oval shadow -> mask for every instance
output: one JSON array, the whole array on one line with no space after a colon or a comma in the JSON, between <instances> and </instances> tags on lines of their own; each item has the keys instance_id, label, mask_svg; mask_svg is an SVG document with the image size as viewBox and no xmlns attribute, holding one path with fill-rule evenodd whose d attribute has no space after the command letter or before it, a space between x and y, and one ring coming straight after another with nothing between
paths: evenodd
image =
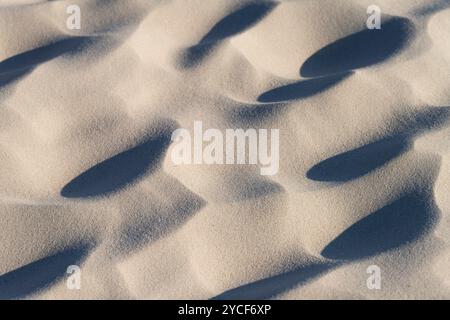
<instances>
[{"instance_id":1,"label":"oval shadow","mask_svg":"<svg viewBox=\"0 0 450 320\"><path fill-rule=\"evenodd\" d=\"M247 4L226 16L214 25L211 29L199 42L199 43L187 49L182 55L180 65L184 68L190 68L196 66L210 54L221 41L232 36L240 33L253 26L271 11L274 9L277 4L276 2L269 2L264 2Z\"/></svg>"},{"instance_id":2,"label":"oval shadow","mask_svg":"<svg viewBox=\"0 0 450 320\"><path fill-rule=\"evenodd\" d=\"M90 249L89 245L79 245L56 254L36 261L0 276L0 299L18 299L23 298L38 291L48 287L60 279L66 274L67 268L71 265L80 265L80 262L85 259Z\"/></svg>"},{"instance_id":3,"label":"oval shadow","mask_svg":"<svg viewBox=\"0 0 450 320\"><path fill-rule=\"evenodd\" d=\"M434 218L435 213L433 209L429 207L428 203L417 195L408 195L384 207L355 223L341 234L323 249L322 256L331 259L341 259L350 260L363 258L384 252L385 251L396 248L420 238L427 230Z\"/></svg>"},{"instance_id":4,"label":"oval shadow","mask_svg":"<svg viewBox=\"0 0 450 320\"><path fill-rule=\"evenodd\" d=\"M260 95L257 100L260 102L280 102L298 99L306 98L314 95L324 91L335 85L343 80L354 72L344 72L344 73L335 75L299 81L294 83L270 90Z\"/></svg>"},{"instance_id":5,"label":"oval shadow","mask_svg":"<svg viewBox=\"0 0 450 320\"><path fill-rule=\"evenodd\" d=\"M114 192L132 183L147 171L152 170L158 165L158 161L162 157L170 142L170 135L160 135L162 136L152 137L139 145L133 148L118 154L94 166L69 182L61 191L62 196L68 198L76 198L93 197L103 195Z\"/></svg>"},{"instance_id":6,"label":"oval shadow","mask_svg":"<svg viewBox=\"0 0 450 320\"><path fill-rule=\"evenodd\" d=\"M395 17L386 22L383 22L380 29L371 30L367 29L360 31L338 40L326 46L315 53L305 61L300 70L300 75L304 77L315 77L338 73L356 69L379 63L390 57L407 45L408 41L414 33L414 24L408 19L399 17Z\"/></svg>"},{"instance_id":7,"label":"oval shadow","mask_svg":"<svg viewBox=\"0 0 450 320\"><path fill-rule=\"evenodd\" d=\"M317 181L330 182L345 182L360 177L381 166L408 150L410 143L407 138L398 136L380 140L350 151L345 152L327 159L313 166L307 173L307 178Z\"/></svg>"}]
</instances>

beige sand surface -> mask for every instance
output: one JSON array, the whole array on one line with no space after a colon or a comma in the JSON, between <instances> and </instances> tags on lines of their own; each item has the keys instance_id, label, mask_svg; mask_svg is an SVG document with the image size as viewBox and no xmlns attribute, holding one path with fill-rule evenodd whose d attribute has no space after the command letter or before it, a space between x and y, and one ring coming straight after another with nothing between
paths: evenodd
<instances>
[{"instance_id":1,"label":"beige sand surface","mask_svg":"<svg viewBox=\"0 0 450 320\"><path fill-rule=\"evenodd\" d=\"M450 298L450 0L377 0L382 13L382 29L366 29L367 9L373 0L302 0L294 1L192 0L161 1L139 0L64 0L60 1L0 0L0 299L63 299L256 298L309 299ZM173 145L171 134L177 128L192 129L195 120L210 128L280 129L279 173L261 177L257 165L172 165L170 156ZM67 29L67 7L76 3L81 9L81 29ZM71 291L67 286L69 264L81 267L81 289ZM373 264L381 269L381 290L367 288L367 268Z\"/></svg>"}]
</instances>

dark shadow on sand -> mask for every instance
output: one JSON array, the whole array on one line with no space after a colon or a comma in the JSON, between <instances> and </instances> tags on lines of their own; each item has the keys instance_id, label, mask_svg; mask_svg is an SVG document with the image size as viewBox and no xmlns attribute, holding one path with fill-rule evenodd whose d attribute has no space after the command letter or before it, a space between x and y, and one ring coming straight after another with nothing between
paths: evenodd
<instances>
[{"instance_id":1,"label":"dark shadow on sand","mask_svg":"<svg viewBox=\"0 0 450 320\"><path fill-rule=\"evenodd\" d=\"M75 37L63 40L13 56L1 62L0 63L0 87L7 85L31 72L36 66L51 60L61 55L78 51L90 41L90 37Z\"/></svg>"},{"instance_id":2,"label":"dark shadow on sand","mask_svg":"<svg viewBox=\"0 0 450 320\"><path fill-rule=\"evenodd\" d=\"M305 61L300 70L300 75L304 77L316 77L345 72L353 70L382 62L392 56L407 45L408 41L414 33L414 24L409 20L405 18L396 17L384 22L383 20L381 29L376 29L372 30L366 29L350 35L326 46L315 53Z\"/></svg>"},{"instance_id":3,"label":"dark shadow on sand","mask_svg":"<svg viewBox=\"0 0 450 320\"><path fill-rule=\"evenodd\" d=\"M197 65L209 54L210 54L221 41L227 38L242 32L254 25L272 10L277 4L273 2L262 2L258 3L251 3L226 16L215 25L212 28L199 42L199 43L187 49L182 57L181 66L185 68L193 67Z\"/></svg>"},{"instance_id":4,"label":"dark shadow on sand","mask_svg":"<svg viewBox=\"0 0 450 320\"><path fill-rule=\"evenodd\" d=\"M413 116L407 118L400 127L396 129L392 135L380 140L370 143L358 148L339 154L324 160L315 165L307 171L306 176L310 179L315 181L330 182L346 182L360 177L382 166L406 152L411 148L413 137L425 131L438 128L446 124L450 117L450 109L447 107L434 107L425 110Z\"/></svg>"},{"instance_id":5,"label":"dark shadow on sand","mask_svg":"<svg viewBox=\"0 0 450 320\"><path fill-rule=\"evenodd\" d=\"M20 70L26 68L32 67L51 60L63 54L79 50L81 48L90 40L90 37L76 37L63 40L19 54L0 62L0 74Z\"/></svg>"},{"instance_id":6,"label":"dark shadow on sand","mask_svg":"<svg viewBox=\"0 0 450 320\"><path fill-rule=\"evenodd\" d=\"M0 87L3 87L8 85L16 81L25 76L33 70L29 68L24 68L24 69L16 71L14 71L2 74L0 72Z\"/></svg>"},{"instance_id":7,"label":"dark shadow on sand","mask_svg":"<svg viewBox=\"0 0 450 320\"><path fill-rule=\"evenodd\" d=\"M273 89L264 93L258 97L258 102L280 102L298 99L307 98L314 95L322 92L326 90L340 82L352 74L352 72L345 72L345 73L323 77L298 81L298 82Z\"/></svg>"},{"instance_id":8,"label":"dark shadow on sand","mask_svg":"<svg viewBox=\"0 0 450 320\"><path fill-rule=\"evenodd\" d=\"M116 155L94 166L69 182L61 191L61 196L69 198L76 198L93 197L107 194L119 190L127 185L132 183L148 171L152 170L157 166L160 159L163 155L170 142L170 136L166 135L162 135L157 137L153 137L133 148Z\"/></svg>"},{"instance_id":9,"label":"dark shadow on sand","mask_svg":"<svg viewBox=\"0 0 450 320\"><path fill-rule=\"evenodd\" d=\"M78 246L34 262L0 276L0 299L21 299L40 290L48 287L65 276L68 266L73 265L80 265L80 263L85 257L89 250L89 246Z\"/></svg>"},{"instance_id":10,"label":"dark shadow on sand","mask_svg":"<svg viewBox=\"0 0 450 320\"><path fill-rule=\"evenodd\" d=\"M319 181L324 181L345 182L360 177L381 166L408 150L409 146L408 140L403 137L394 137L377 141L327 159L313 166L307 173L307 177L312 180Z\"/></svg>"},{"instance_id":11,"label":"dark shadow on sand","mask_svg":"<svg viewBox=\"0 0 450 320\"><path fill-rule=\"evenodd\" d=\"M435 217L434 207L430 211L428 203L417 195L408 195L386 206L362 219L351 226L325 247L321 254L328 259L339 259L350 260L359 259L378 254L388 250L396 248L420 238L427 230L432 223Z\"/></svg>"},{"instance_id":12,"label":"dark shadow on sand","mask_svg":"<svg viewBox=\"0 0 450 320\"><path fill-rule=\"evenodd\" d=\"M254 300L269 299L286 291L294 288L299 285L304 284L325 273L332 269L337 264L313 264L295 270L270 277L235 288L227 291L211 299L214 300Z\"/></svg>"}]
</instances>

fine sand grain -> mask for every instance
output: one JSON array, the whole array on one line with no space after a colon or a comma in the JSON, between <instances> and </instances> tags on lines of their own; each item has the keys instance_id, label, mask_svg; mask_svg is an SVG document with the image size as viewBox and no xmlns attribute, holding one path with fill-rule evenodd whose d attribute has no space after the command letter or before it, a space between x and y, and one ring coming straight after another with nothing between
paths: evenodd
<instances>
[{"instance_id":1,"label":"fine sand grain","mask_svg":"<svg viewBox=\"0 0 450 320\"><path fill-rule=\"evenodd\" d=\"M149 0L0 0L0 249L0 299L160 299L387 299L450 298L450 0L377 0L383 17L380 31L365 27L371 0L300 0L296 1L200 0L153 1ZM192 129L195 121L202 121L204 128L279 129L279 170L275 175L261 176L258 165L173 165L170 155L173 149L172 132L178 128ZM67 6L75 4L81 9L81 29L67 29ZM77 291L68 289L68 266L79 266L82 286ZM381 269L381 289L370 290L367 285L369 265Z\"/></svg>"}]
</instances>

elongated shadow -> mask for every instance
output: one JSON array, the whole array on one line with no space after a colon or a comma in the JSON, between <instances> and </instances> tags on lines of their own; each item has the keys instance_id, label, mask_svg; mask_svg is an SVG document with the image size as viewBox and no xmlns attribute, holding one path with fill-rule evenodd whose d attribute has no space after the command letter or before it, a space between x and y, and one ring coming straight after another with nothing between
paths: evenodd
<instances>
[{"instance_id":1,"label":"elongated shadow","mask_svg":"<svg viewBox=\"0 0 450 320\"><path fill-rule=\"evenodd\" d=\"M340 82L349 76L353 72L345 72L345 73L329 76L312 79L304 80L291 84L277 88L271 90L264 93L258 97L258 101L263 102L280 102L298 99L306 98L314 95L324 91Z\"/></svg>"},{"instance_id":2,"label":"elongated shadow","mask_svg":"<svg viewBox=\"0 0 450 320\"><path fill-rule=\"evenodd\" d=\"M62 189L61 193L62 197L73 198L94 197L114 192L134 182L141 176L148 171L155 169L168 146L170 141L170 135L160 135L162 136L153 137L133 148L116 155L96 165L72 180Z\"/></svg>"},{"instance_id":3,"label":"elongated shadow","mask_svg":"<svg viewBox=\"0 0 450 320\"><path fill-rule=\"evenodd\" d=\"M20 70L8 72L6 73L0 73L0 87L3 87L8 85L16 81L25 76L32 71L32 68L25 68Z\"/></svg>"},{"instance_id":4,"label":"elongated shadow","mask_svg":"<svg viewBox=\"0 0 450 320\"><path fill-rule=\"evenodd\" d=\"M259 3L255 2L247 5L228 15L221 20L202 38L201 43L213 42L218 41L242 32L249 28L259 21L273 9L278 5L274 2L263 1Z\"/></svg>"},{"instance_id":5,"label":"elongated shadow","mask_svg":"<svg viewBox=\"0 0 450 320\"><path fill-rule=\"evenodd\" d=\"M352 150L339 154L320 162L308 170L306 174L307 178L317 181L328 182L345 182L362 176L382 166L386 163L401 155L410 149L412 138L416 135L428 130L432 130L441 127L447 123L450 117L450 109L447 107L433 107L420 112L407 119L400 127L395 130L393 135Z\"/></svg>"},{"instance_id":6,"label":"elongated shadow","mask_svg":"<svg viewBox=\"0 0 450 320\"><path fill-rule=\"evenodd\" d=\"M64 54L76 52L90 41L90 37L76 37L63 40L16 55L0 62L0 87L5 86L17 80L31 72L38 65L44 63Z\"/></svg>"},{"instance_id":7,"label":"elongated shadow","mask_svg":"<svg viewBox=\"0 0 450 320\"><path fill-rule=\"evenodd\" d=\"M388 205L357 222L346 230L323 249L322 254L325 258L351 260L363 258L377 254L402 246L419 238L426 233L434 220L436 215L435 209L429 207L428 203L417 195L408 195Z\"/></svg>"},{"instance_id":8,"label":"elongated shadow","mask_svg":"<svg viewBox=\"0 0 450 320\"><path fill-rule=\"evenodd\" d=\"M24 298L40 290L48 287L63 277L66 273L68 266L73 265L80 265L81 261L85 258L89 250L89 246L78 246L64 251L29 264L0 276L0 299L17 299Z\"/></svg>"},{"instance_id":9,"label":"elongated shadow","mask_svg":"<svg viewBox=\"0 0 450 320\"><path fill-rule=\"evenodd\" d=\"M382 23L381 29L376 29L372 30L366 29L348 36L326 46L315 53L309 58L305 62L300 69L300 75L306 77L314 77L340 73L364 67L382 62L392 56L406 46L408 42L414 34L414 24L407 18L396 17Z\"/></svg>"},{"instance_id":10,"label":"elongated shadow","mask_svg":"<svg viewBox=\"0 0 450 320\"><path fill-rule=\"evenodd\" d=\"M312 167L307 173L307 177L312 180L318 181L335 182L345 182L360 177L381 166L408 150L410 144L405 137L398 136L380 140L363 146L359 148L343 153L325 160Z\"/></svg>"},{"instance_id":11,"label":"elongated shadow","mask_svg":"<svg viewBox=\"0 0 450 320\"><path fill-rule=\"evenodd\" d=\"M261 2L259 3L252 3L247 5L228 15L218 22L199 42L199 43L189 48L184 52L181 63L181 67L188 68L193 67L200 63L206 56L210 54L221 41L236 34L241 33L255 24L271 11L277 4L273 2Z\"/></svg>"},{"instance_id":12,"label":"elongated shadow","mask_svg":"<svg viewBox=\"0 0 450 320\"><path fill-rule=\"evenodd\" d=\"M0 74L21 70L33 67L39 64L46 62L66 53L77 51L90 41L90 37L76 37L63 40L19 54L0 62Z\"/></svg>"},{"instance_id":13,"label":"elongated shadow","mask_svg":"<svg viewBox=\"0 0 450 320\"><path fill-rule=\"evenodd\" d=\"M313 264L308 266L267 278L232 289L212 298L212 300L254 300L269 299L278 295L299 285L304 284L329 271L338 264Z\"/></svg>"},{"instance_id":14,"label":"elongated shadow","mask_svg":"<svg viewBox=\"0 0 450 320\"><path fill-rule=\"evenodd\" d=\"M183 52L180 63L181 67L188 69L197 66L202 61L211 53L212 53L215 48L217 44L215 43L209 43L203 44L199 43L197 45L190 47Z\"/></svg>"}]
</instances>

